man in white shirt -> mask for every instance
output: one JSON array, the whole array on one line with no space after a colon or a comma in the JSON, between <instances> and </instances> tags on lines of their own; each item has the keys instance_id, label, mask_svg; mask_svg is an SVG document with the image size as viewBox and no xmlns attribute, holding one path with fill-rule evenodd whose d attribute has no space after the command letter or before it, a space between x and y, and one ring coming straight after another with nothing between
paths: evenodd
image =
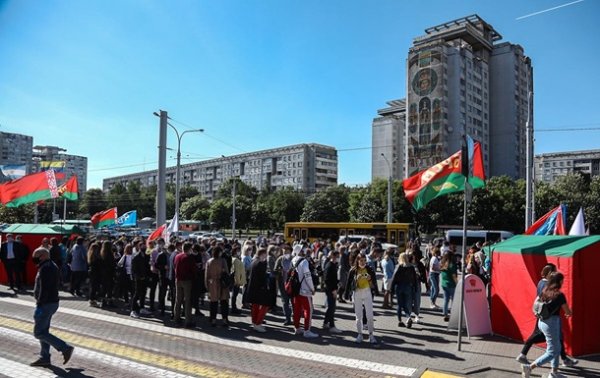
<instances>
[{"instance_id":1,"label":"man in white shirt","mask_svg":"<svg viewBox=\"0 0 600 378\"><path fill-rule=\"evenodd\" d=\"M319 335L312 332L311 327L313 300L313 296L315 293L315 288L312 277L308 260L305 258L306 254L305 247L299 244L294 247L293 251L295 256L292 261L293 266L297 269L298 277L301 282L299 295L292 298L293 306L293 318L296 335L302 334L306 338L315 338ZM300 328L300 317L304 315L304 328Z\"/></svg>"}]
</instances>

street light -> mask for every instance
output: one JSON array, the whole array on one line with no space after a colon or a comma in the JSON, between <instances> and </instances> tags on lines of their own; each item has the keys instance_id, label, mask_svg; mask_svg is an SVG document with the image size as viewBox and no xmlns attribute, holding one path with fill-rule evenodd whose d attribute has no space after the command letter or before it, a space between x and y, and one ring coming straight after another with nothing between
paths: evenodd
<instances>
[{"instance_id":1,"label":"street light","mask_svg":"<svg viewBox=\"0 0 600 378\"><path fill-rule=\"evenodd\" d=\"M381 155L387 163L389 172L388 181L388 192L387 221L388 223L392 223L393 217L392 202L392 184L393 180L392 173L392 168L390 163L384 153L381 153Z\"/></svg>"},{"instance_id":2,"label":"street light","mask_svg":"<svg viewBox=\"0 0 600 378\"><path fill-rule=\"evenodd\" d=\"M198 132L204 132L204 129L193 129L187 130L180 134L176 128L172 124L168 123L168 124L175 132L178 140L177 155L176 177L175 200L175 213L177 216L178 221L179 219L180 193L180 171L181 151L180 149L182 137L187 133Z\"/></svg>"}]
</instances>

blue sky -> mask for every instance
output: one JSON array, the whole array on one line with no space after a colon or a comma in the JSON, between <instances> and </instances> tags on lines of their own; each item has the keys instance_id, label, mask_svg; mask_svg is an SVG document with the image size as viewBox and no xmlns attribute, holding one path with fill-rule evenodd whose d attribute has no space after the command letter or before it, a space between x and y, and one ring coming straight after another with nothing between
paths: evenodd
<instances>
[{"instance_id":1,"label":"blue sky","mask_svg":"<svg viewBox=\"0 0 600 378\"><path fill-rule=\"evenodd\" d=\"M371 121L388 100L405 97L405 59L413 38L422 34L425 28L476 12L510 42L521 44L534 63L535 101L535 128L600 127L598 104L600 48L600 1L589 0L521 20L515 18L569 2L565 0L539 1L292 1L272 0L250 1L4 1L0 1L0 130L33 135L35 144L61 146L73 154L88 156L88 187L101 187L102 178L156 168L159 119L151 114L159 109L167 110L181 131L187 128L205 128L205 134L187 134L182 141L183 162L312 141L339 148L339 182L354 185L371 181ZM536 133L536 153L600 147L600 131ZM169 131L169 146L176 147L175 135Z\"/></svg>"}]
</instances>

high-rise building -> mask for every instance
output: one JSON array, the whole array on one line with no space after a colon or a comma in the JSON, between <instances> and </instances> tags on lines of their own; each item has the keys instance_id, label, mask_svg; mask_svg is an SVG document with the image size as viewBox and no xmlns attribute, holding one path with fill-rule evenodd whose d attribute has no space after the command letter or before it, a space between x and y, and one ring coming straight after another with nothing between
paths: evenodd
<instances>
[{"instance_id":1,"label":"high-rise building","mask_svg":"<svg viewBox=\"0 0 600 378\"><path fill-rule=\"evenodd\" d=\"M404 175L405 158L404 147L404 139L406 115L406 103L405 99L387 101L388 107L378 110L378 116L373 120L372 129L372 179L379 178L387 178L391 175L395 179L402 179Z\"/></svg>"},{"instance_id":2,"label":"high-rise building","mask_svg":"<svg viewBox=\"0 0 600 378\"><path fill-rule=\"evenodd\" d=\"M33 137L25 135L5 132L0 132L0 166L3 167L9 166L14 167L25 167L25 173L31 173ZM0 181L4 181L8 179L1 173L3 169L0 169Z\"/></svg>"},{"instance_id":3,"label":"high-rise building","mask_svg":"<svg viewBox=\"0 0 600 378\"><path fill-rule=\"evenodd\" d=\"M486 175L491 176L506 174L516 178L523 177L525 173L525 123L527 119L528 93L532 87L532 70L530 58L525 57L520 46L507 43L495 44L503 38L493 27L476 15L472 15L425 29L425 35L415 38L407 58L407 99L405 165L405 175L409 176L446 158L460 149L464 133L481 142Z\"/></svg>"},{"instance_id":4,"label":"high-rise building","mask_svg":"<svg viewBox=\"0 0 600 378\"><path fill-rule=\"evenodd\" d=\"M74 175L77 176L80 197L87 189L87 157L75 155L66 154L66 149L54 146L33 146L32 163L32 172L34 173L44 169L52 167L65 174L65 180Z\"/></svg>"},{"instance_id":5,"label":"high-rise building","mask_svg":"<svg viewBox=\"0 0 600 378\"><path fill-rule=\"evenodd\" d=\"M243 182L260 190L264 189L273 190L289 187L311 194L337 184L338 162L336 148L317 144L300 144L220 158L181 165L181 186L188 186L196 187L203 196L209 200L213 199L221 184L233 177L239 177ZM131 182L137 182L143 187L157 184L157 170L153 170L103 179L103 191L111 190L118 182L126 186ZM168 167L166 173L166 182L175 184L176 180L176 167Z\"/></svg>"},{"instance_id":6,"label":"high-rise building","mask_svg":"<svg viewBox=\"0 0 600 378\"><path fill-rule=\"evenodd\" d=\"M550 183L554 182L559 177L574 173L580 173L592 177L600 175L600 149L594 150L572 151L539 154L535 156L535 180Z\"/></svg>"}]
</instances>

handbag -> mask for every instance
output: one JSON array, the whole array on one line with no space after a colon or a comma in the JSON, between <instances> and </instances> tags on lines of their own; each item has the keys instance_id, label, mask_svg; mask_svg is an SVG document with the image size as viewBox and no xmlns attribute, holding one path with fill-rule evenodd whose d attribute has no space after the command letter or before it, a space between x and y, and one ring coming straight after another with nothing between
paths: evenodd
<instances>
[{"instance_id":1,"label":"handbag","mask_svg":"<svg viewBox=\"0 0 600 378\"><path fill-rule=\"evenodd\" d=\"M229 288L233 285L234 281L234 277L232 273L229 273L226 269L227 264L225 262L225 266L223 269L221 273L220 279L220 283L222 288Z\"/></svg>"}]
</instances>

